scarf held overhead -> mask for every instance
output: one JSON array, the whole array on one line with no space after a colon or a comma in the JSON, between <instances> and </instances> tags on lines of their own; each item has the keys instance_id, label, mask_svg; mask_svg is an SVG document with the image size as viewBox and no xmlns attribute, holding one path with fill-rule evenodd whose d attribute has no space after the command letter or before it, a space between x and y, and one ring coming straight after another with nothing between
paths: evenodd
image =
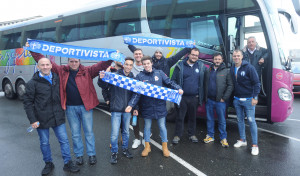
<instances>
[{"instance_id":1,"label":"scarf held overhead","mask_svg":"<svg viewBox=\"0 0 300 176\"><path fill-rule=\"evenodd\" d=\"M195 46L195 42L194 40L184 39L178 39L160 38L141 37L139 36L130 36L124 35L123 38L125 44L134 45L147 46L151 46L170 47L176 47L183 48L187 47L188 48L192 48Z\"/></svg>"},{"instance_id":2,"label":"scarf held overhead","mask_svg":"<svg viewBox=\"0 0 300 176\"><path fill-rule=\"evenodd\" d=\"M183 95L179 94L178 90L174 90L169 88L159 86L147 83L130 78L120 75L109 72L105 72L105 77L101 79L106 82L119 87L125 89L150 97L173 102L179 105L181 100L182 96Z\"/></svg>"},{"instance_id":3,"label":"scarf held overhead","mask_svg":"<svg viewBox=\"0 0 300 176\"><path fill-rule=\"evenodd\" d=\"M40 53L57 56L87 60L96 60L103 61L112 60L124 63L125 56L123 54L116 52L118 51L113 49L97 48L85 47L75 46L63 44L44 41L38 40L34 40L28 39L29 47L24 47L24 49L39 53Z\"/></svg>"}]
</instances>

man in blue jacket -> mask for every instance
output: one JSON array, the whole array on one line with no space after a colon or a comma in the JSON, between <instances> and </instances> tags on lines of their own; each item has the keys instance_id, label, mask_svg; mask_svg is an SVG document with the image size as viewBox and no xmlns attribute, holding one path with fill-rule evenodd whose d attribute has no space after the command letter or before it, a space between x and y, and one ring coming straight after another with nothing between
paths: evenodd
<instances>
[{"instance_id":1,"label":"man in blue jacket","mask_svg":"<svg viewBox=\"0 0 300 176\"><path fill-rule=\"evenodd\" d=\"M112 153L110 161L112 165L117 163L118 146L118 137L119 133L120 125L122 125L121 131L122 135L122 154L128 158L133 158L132 154L128 151L129 129L130 122L131 116L131 112L125 112L125 109L132 95L131 91L107 83L99 79L98 82L99 86L103 88L109 90L104 92L103 91L103 96L110 105L111 117L111 122L112 126L111 131L111 151ZM130 57L125 58L124 69L117 70L117 74L131 78L135 77L131 71L134 63L134 59ZM105 74L104 72L100 72L100 78L104 78ZM133 115L137 115L136 109Z\"/></svg>"},{"instance_id":2,"label":"man in blue jacket","mask_svg":"<svg viewBox=\"0 0 300 176\"><path fill-rule=\"evenodd\" d=\"M258 143L257 130L257 125L255 119L255 107L258 102L258 95L260 91L260 82L256 71L254 67L250 64L247 61L243 60L243 52L240 50L235 50L233 53L233 59L234 63L231 68L231 75L233 80L234 86L234 99L233 103L236 111L240 138L234 145L234 147L248 146L247 145L245 131L245 124L244 120L246 114L250 128L252 139L252 148L251 155L259 155Z\"/></svg>"},{"instance_id":3,"label":"man in blue jacket","mask_svg":"<svg viewBox=\"0 0 300 176\"><path fill-rule=\"evenodd\" d=\"M206 75L208 70L204 64L199 60L199 56L200 52L198 48L193 48L190 53L188 57L181 62L176 65L173 74L172 79L176 83L183 88L184 93L178 111L178 116L176 117L175 136L172 142L177 145L183 133L184 127L184 119L187 112L189 116L188 123L188 132L189 138L193 143L197 143L199 141L195 135L196 127L196 117L198 105L202 105L204 97L204 86Z\"/></svg>"},{"instance_id":4,"label":"man in blue jacket","mask_svg":"<svg viewBox=\"0 0 300 176\"><path fill-rule=\"evenodd\" d=\"M148 155L151 150L150 145L150 139L151 131L152 119L156 119L160 130L160 136L162 140L162 148L164 157L169 157L170 153L167 146L167 130L165 125L166 121L165 119L167 114L166 104L165 100L158 99L143 95L135 93L132 97L128 104L128 106L124 112L130 112L132 108L136 106L139 101L139 111L144 119L145 123L144 132L145 143L145 147L141 155L144 157ZM156 69L152 67L153 63L151 56L145 56L142 58L142 62L144 69L144 71L138 74L136 78L137 80L159 86L167 86L170 88L178 90L181 95L183 92L179 86L169 79L164 72L160 70L156 70Z\"/></svg>"}]
</instances>

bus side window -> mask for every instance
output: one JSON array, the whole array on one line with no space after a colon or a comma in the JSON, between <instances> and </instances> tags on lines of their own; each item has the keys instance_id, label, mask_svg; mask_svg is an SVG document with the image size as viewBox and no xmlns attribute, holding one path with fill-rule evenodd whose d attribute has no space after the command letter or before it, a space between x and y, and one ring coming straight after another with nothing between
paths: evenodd
<instances>
[{"instance_id":1,"label":"bus side window","mask_svg":"<svg viewBox=\"0 0 300 176\"><path fill-rule=\"evenodd\" d=\"M5 35L2 35L1 40L0 49L3 50L18 48L22 47L21 46L21 32L16 32L18 33L13 33ZM14 32L11 30L9 31L7 32Z\"/></svg>"}]
</instances>

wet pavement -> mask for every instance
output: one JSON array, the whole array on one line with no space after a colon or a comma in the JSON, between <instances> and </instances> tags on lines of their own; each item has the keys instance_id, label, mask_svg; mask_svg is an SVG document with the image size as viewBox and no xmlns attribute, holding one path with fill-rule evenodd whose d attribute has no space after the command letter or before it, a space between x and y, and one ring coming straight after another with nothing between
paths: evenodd
<instances>
[{"instance_id":1,"label":"wet pavement","mask_svg":"<svg viewBox=\"0 0 300 176\"><path fill-rule=\"evenodd\" d=\"M52 156L55 168L51 175L55 176L72 175L146 175L194 175L198 174L213 175L282 175L288 176L300 174L300 116L300 96L295 97L293 114L285 122L281 123L269 124L258 122L259 132L258 130L260 153L258 156L251 156L251 138L248 126L246 129L248 142L248 147L234 148L233 145L239 137L236 120L232 119L227 119L227 127L229 148L223 148L219 142L219 136L216 128L215 142L208 144L201 142L194 144L189 141L186 132L178 145L173 145L169 143L169 148L172 153L171 158L164 158L160 149L154 145L160 145L159 131L156 122L153 123L152 132L153 143L151 144L152 150L149 156L144 158L140 156L143 146L137 149L132 151L134 158L130 159L123 157L120 150L118 164L112 165L109 163L110 155L109 145L110 141L110 116L102 111L94 109L94 131L96 139L97 164L93 166L88 165L88 156L84 156L85 161L84 165L80 166L81 172L73 174L63 171L63 161L61 157L59 145L52 129L50 135L50 143L52 151ZM39 175L44 166L39 146L39 141L37 132L27 133L26 130L29 125L22 103L17 100L8 100L4 97L2 92L0 92L0 164L1 175L8 176L14 176L18 175L31 176ZM196 136L201 140L205 138L206 132L205 120L197 120L197 132ZM167 125L169 142L173 138L175 124L167 122ZM133 140L133 131L130 129L130 148ZM70 129L67 123L67 130L70 141L71 137Z\"/></svg>"}]
</instances>

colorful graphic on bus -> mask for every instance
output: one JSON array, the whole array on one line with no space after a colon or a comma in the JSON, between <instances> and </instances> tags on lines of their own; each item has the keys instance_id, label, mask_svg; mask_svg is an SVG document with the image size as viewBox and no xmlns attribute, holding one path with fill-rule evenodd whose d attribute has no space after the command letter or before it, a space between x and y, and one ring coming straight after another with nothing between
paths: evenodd
<instances>
[{"instance_id":1,"label":"colorful graphic on bus","mask_svg":"<svg viewBox=\"0 0 300 176\"><path fill-rule=\"evenodd\" d=\"M4 50L0 51L0 66L7 66L24 65L35 65L36 63L31 55L29 51L25 50L22 48L18 48L16 49Z\"/></svg>"}]
</instances>

